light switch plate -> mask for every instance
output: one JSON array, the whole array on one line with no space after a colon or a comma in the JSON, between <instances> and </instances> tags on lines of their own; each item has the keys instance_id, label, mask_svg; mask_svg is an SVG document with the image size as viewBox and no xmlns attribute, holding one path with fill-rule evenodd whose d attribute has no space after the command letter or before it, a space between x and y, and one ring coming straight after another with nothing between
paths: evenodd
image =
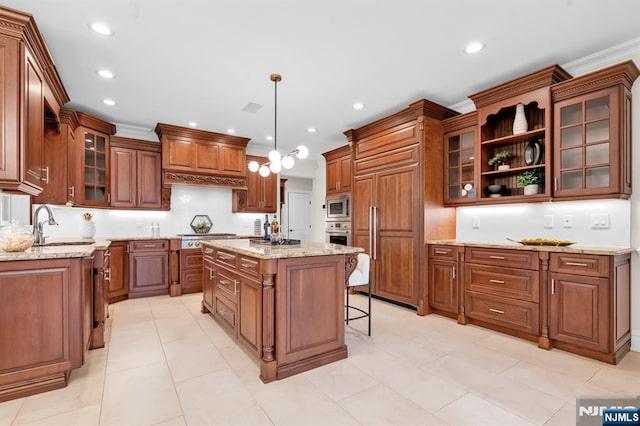
<instances>
[{"instance_id":1,"label":"light switch plate","mask_svg":"<svg viewBox=\"0 0 640 426\"><path fill-rule=\"evenodd\" d=\"M544 219L543 224L544 222L544 228L553 228L554 224L554 219L553 215L544 215Z\"/></svg>"},{"instance_id":2,"label":"light switch plate","mask_svg":"<svg viewBox=\"0 0 640 426\"><path fill-rule=\"evenodd\" d=\"M475 229L479 229L480 227L480 217L478 216L472 216L472 228Z\"/></svg>"},{"instance_id":3,"label":"light switch plate","mask_svg":"<svg viewBox=\"0 0 640 426\"><path fill-rule=\"evenodd\" d=\"M591 228L594 229L608 229L609 227L609 215L607 214L591 214Z\"/></svg>"}]
</instances>

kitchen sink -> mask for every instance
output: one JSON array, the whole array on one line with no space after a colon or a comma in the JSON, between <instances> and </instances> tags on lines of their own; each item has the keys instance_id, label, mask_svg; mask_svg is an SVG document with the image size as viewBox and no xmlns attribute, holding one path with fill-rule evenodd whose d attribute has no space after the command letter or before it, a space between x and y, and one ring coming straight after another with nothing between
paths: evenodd
<instances>
[{"instance_id":1,"label":"kitchen sink","mask_svg":"<svg viewBox=\"0 0 640 426\"><path fill-rule=\"evenodd\" d=\"M90 245L95 243L95 241L93 240L86 240L88 239L80 240L74 240L68 239L70 240L62 240L44 241L46 242L40 246L43 247L52 246L75 245Z\"/></svg>"}]
</instances>

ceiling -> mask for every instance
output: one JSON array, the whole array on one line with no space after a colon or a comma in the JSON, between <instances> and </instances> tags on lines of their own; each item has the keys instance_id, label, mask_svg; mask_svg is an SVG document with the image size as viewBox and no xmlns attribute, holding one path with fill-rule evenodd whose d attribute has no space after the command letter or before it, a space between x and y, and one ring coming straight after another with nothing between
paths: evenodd
<instances>
[{"instance_id":1,"label":"ceiling","mask_svg":"<svg viewBox=\"0 0 640 426\"><path fill-rule=\"evenodd\" d=\"M90 113L126 128L147 132L146 137L153 138L157 121L186 127L193 120L199 129L220 132L234 129L236 135L251 138L248 152L264 152L274 145L265 138L274 132L274 87L269 74L278 72L284 78L278 86L278 146L282 151L305 143L316 158L325 151L347 143L343 133L394 112L423 97L449 107L466 99L469 95L555 63L564 64L640 36L640 1L628 0L258 0L3 0L3 5L31 13L45 39L71 100L67 107ZM89 24L98 20L111 26L114 36L102 36L90 31ZM487 48L472 56L463 52L466 43L481 40ZM95 73L103 67L113 71L115 78L107 81ZM249 102L263 106L255 113L241 111ZM362 111L351 108L356 101L366 104ZM103 98L114 99L116 106L103 105ZM309 134L309 126L318 130Z\"/></svg>"}]
</instances>

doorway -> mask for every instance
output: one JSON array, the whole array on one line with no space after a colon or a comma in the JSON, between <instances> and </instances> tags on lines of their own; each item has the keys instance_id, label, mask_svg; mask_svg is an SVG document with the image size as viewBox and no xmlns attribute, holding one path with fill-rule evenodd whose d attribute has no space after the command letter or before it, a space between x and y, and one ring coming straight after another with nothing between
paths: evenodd
<instances>
[{"instance_id":1,"label":"doorway","mask_svg":"<svg viewBox=\"0 0 640 426\"><path fill-rule=\"evenodd\" d=\"M310 239L311 225L311 193L304 191L289 191L287 194L287 218L288 222L287 233L289 239L293 239L307 241Z\"/></svg>"}]
</instances>

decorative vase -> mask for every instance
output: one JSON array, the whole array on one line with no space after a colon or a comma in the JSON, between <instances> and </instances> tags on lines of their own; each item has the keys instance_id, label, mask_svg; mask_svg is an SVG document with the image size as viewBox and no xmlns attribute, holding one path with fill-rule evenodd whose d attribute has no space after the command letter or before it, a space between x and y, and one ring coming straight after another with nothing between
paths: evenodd
<instances>
[{"instance_id":1,"label":"decorative vase","mask_svg":"<svg viewBox=\"0 0 640 426\"><path fill-rule=\"evenodd\" d=\"M81 224L80 237L84 239L89 239L94 237L96 232L96 227L95 222L92 221L92 215L89 213L84 213L83 216L83 220Z\"/></svg>"},{"instance_id":2,"label":"decorative vase","mask_svg":"<svg viewBox=\"0 0 640 426\"><path fill-rule=\"evenodd\" d=\"M539 190L539 185L537 184L530 184L532 185L528 185L524 186L524 195L533 195L538 194Z\"/></svg>"},{"instance_id":3,"label":"decorative vase","mask_svg":"<svg viewBox=\"0 0 640 426\"><path fill-rule=\"evenodd\" d=\"M513 135L524 133L528 130L528 126L525 114L524 106L521 102L516 105L516 111L515 118L513 124Z\"/></svg>"},{"instance_id":4,"label":"decorative vase","mask_svg":"<svg viewBox=\"0 0 640 426\"><path fill-rule=\"evenodd\" d=\"M500 164L499 166L498 164L497 170L501 171L508 170L510 169L510 165L508 164Z\"/></svg>"}]
</instances>

